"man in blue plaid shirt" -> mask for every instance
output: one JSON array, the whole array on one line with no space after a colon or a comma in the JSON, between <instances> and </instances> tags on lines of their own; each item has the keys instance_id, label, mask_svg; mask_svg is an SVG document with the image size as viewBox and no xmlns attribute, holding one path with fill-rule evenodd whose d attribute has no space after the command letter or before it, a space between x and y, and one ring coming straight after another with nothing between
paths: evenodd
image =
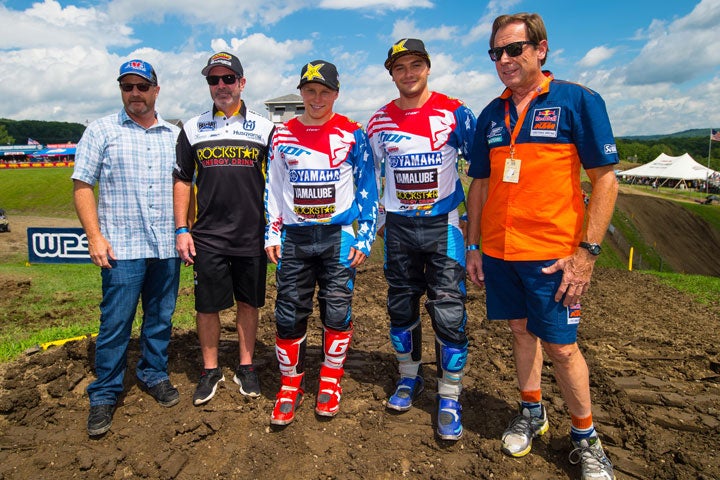
<instances>
[{"instance_id":1,"label":"man in blue plaid shirt","mask_svg":"<svg viewBox=\"0 0 720 480\"><path fill-rule=\"evenodd\" d=\"M97 379L87 387L90 405L87 429L90 436L102 435L110 429L116 402L123 389L123 380L127 362L126 353L138 303L142 299L143 320L140 340L142 353L135 369L139 384L162 406L169 407L179 403L179 393L170 382L167 371L168 357L167 353L179 282L180 263L175 250L172 186L172 172L175 162L175 143L180 129L161 118L155 110L155 102L160 90L155 69L143 60L131 60L121 65L118 80L124 108L118 112L95 121L88 126L77 146L75 167L73 175L75 208L87 236L89 253L94 264L101 267L102 291L100 327L96 342L95 371ZM96 206L94 186L99 185L99 200Z\"/></svg>"}]
</instances>

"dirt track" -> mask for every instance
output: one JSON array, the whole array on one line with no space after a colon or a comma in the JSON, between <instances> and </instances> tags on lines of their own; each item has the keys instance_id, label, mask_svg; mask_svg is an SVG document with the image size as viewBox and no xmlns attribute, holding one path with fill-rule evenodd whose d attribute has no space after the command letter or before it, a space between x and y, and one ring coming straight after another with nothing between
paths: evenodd
<instances>
[{"instance_id":1,"label":"dirt track","mask_svg":"<svg viewBox=\"0 0 720 480\"><path fill-rule=\"evenodd\" d=\"M283 429L269 428L269 416L279 381L273 349L272 286L262 316L256 355L263 383L261 398L252 401L241 396L231 380L237 345L230 312L224 314L221 359L227 381L210 403L200 409L191 405L200 354L194 332L174 331L170 354L171 379L181 391L181 404L164 410L137 388L132 367L126 378L127 393L116 411L111 432L97 440L88 440L85 428L88 404L83 390L92 379L94 342L86 339L5 365L0 375L0 479L53 478L252 478L309 479L474 478L519 479L577 478L578 470L567 461L569 418L552 375L552 366L547 362L542 383L551 423L550 431L534 443L532 454L522 459L512 459L500 454L498 437L515 410L516 393L509 335L505 323L484 320L484 292L471 285L468 300L470 355L463 395L465 436L454 444L434 437L434 356L428 317L424 317L426 336L423 347L427 388L416 408L400 416L389 412L382 405L395 384L396 366L387 336L384 281L381 266L373 263L359 271L354 306L356 335L349 356L340 415L330 420L315 417L313 406L320 358L318 320L314 316L308 342L308 395L294 423ZM598 269L583 307L580 342L591 369L594 416L619 479L720 479L720 454L716 443L720 435L720 304L704 307L640 272ZM129 352L131 366L139 354L136 341ZM16 289L13 301L23 301L24 289Z\"/></svg>"},{"instance_id":2,"label":"dirt track","mask_svg":"<svg viewBox=\"0 0 720 480\"><path fill-rule=\"evenodd\" d=\"M664 199L652 196L621 193L616 206L627 214L643 235L645 243L654 247L664 260L676 272L715 276L720 276L720 231L714 229L706 222L674 203ZM707 205L703 207L716 209L720 207Z\"/></svg>"}]
</instances>

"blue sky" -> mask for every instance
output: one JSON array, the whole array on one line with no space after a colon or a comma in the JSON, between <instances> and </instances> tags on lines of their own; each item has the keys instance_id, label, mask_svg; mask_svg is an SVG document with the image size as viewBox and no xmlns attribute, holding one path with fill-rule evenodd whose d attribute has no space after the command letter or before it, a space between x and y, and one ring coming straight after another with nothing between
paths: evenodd
<instances>
[{"instance_id":1,"label":"blue sky","mask_svg":"<svg viewBox=\"0 0 720 480\"><path fill-rule=\"evenodd\" d=\"M487 52L491 21L499 14L526 11L541 13L548 29L550 56L545 66L559 78L584 84L600 93L605 99L616 136L672 133L692 128L720 127L720 0L683 1L609 0L602 2L565 1L399 0L202 0L167 0L45 1L0 0L0 118L86 122L119 109L120 99L116 81L118 66L129 58L142 58L156 66L162 90L156 107L164 117L185 120L210 108L209 92L200 71L212 53L222 50L233 52L242 60L248 82L243 97L255 111L266 112L263 101L295 92L301 67L310 60L323 59L336 63L341 75L341 93L335 109L364 124L376 109L396 96L395 88L383 65L390 44L407 36L424 39L432 60L430 88L463 100L476 114L503 90Z\"/></svg>"}]
</instances>

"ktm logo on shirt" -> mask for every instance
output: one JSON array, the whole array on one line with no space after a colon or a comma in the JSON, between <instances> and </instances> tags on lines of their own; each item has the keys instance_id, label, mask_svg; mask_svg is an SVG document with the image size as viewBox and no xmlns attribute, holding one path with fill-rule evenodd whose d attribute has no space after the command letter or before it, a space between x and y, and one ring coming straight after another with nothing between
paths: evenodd
<instances>
[{"instance_id":1,"label":"ktm logo on shirt","mask_svg":"<svg viewBox=\"0 0 720 480\"><path fill-rule=\"evenodd\" d=\"M536 137L557 137L557 133L559 128L559 119L561 111L561 107L554 107L552 108L536 109L533 114L530 135Z\"/></svg>"}]
</instances>

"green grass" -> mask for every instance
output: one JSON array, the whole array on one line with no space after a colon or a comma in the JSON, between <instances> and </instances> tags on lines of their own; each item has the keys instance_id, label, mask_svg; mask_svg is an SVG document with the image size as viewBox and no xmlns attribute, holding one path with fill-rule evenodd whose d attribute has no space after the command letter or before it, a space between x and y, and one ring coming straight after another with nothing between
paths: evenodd
<instances>
[{"instance_id":1,"label":"green grass","mask_svg":"<svg viewBox=\"0 0 720 480\"><path fill-rule=\"evenodd\" d=\"M97 333L99 324L99 305L101 298L101 283L99 267L89 264L41 264L28 266L23 262L8 262L0 265L0 284L8 293L0 302L0 362L15 358L27 348L49 341ZM190 329L195 328L194 311L194 302L192 294L192 268L182 268L181 273L180 289L184 289L179 296L173 321L175 327ZM143 311L139 306L133 329L135 336L139 331Z\"/></svg>"},{"instance_id":2,"label":"green grass","mask_svg":"<svg viewBox=\"0 0 720 480\"><path fill-rule=\"evenodd\" d=\"M661 272L650 272L661 280L665 284L690 295L697 301L706 305L720 307L720 278L708 276L667 273Z\"/></svg>"},{"instance_id":3,"label":"green grass","mask_svg":"<svg viewBox=\"0 0 720 480\"><path fill-rule=\"evenodd\" d=\"M627 268L626 262L622 259L618 255L613 248L612 248L605 242L603 242L602 247L603 248L602 253L598 258L596 262L596 266L610 268L619 269L623 269Z\"/></svg>"},{"instance_id":4,"label":"green grass","mask_svg":"<svg viewBox=\"0 0 720 480\"><path fill-rule=\"evenodd\" d=\"M0 170L0 208L5 209L9 216L16 214L68 218L73 218L75 214L72 195L73 183L70 177L73 169L69 167L59 167L57 168L6 169Z\"/></svg>"},{"instance_id":5,"label":"green grass","mask_svg":"<svg viewBox=\"0 0 720 480\"><path fill-rule=\"evenodd\" d=\"M681 200L688 201L705 200L708 194L690 189L684 189L665 187L660 187L654 190L650 185L627 184L623 184L624 186L629 187L635 190L646 192L659 197L676 201Z\"/></svg>"},{"instance_id":6,"label":"green grass","mask_svg":"<svg viewBox=\"0 0 720 480\"><path fill-rule=\"evenodd\" d=\"M0 361L6 361L17 357L27 348L50 341L96 333L99 325L99 304L101 297L101 284L99 268L90 264L48 264L26 265L26 253L0 258L0 286L13 294L0 298ZM71 167L51 168L0 170L0 208L6 209L12 225L12 215L75 218L72 192ZM179 295L173 324L182 328L195 328L193 298L191 294ZM192 286L192 268L182 268L181 289ZM143 311L139 307L133 330L138 333Z\"/></svg>"},{"instance_id":7,"label":"green grass","mask_svg":"<svg viewBox=\"0 0 720 480\"><path fill-rule=\"evenodd\" d=\"M30 265L18 262L0 264L0 286L15 294L4 297L0 302L0 362L14 359L27 349L46 342L97 333L99 325L99 305L101 298L101 282L99 268L91 264L76 265L54 264ZM191 267L183 267L181 271L180 290L173 319L174 328L195 329L194 297L192 292L193 278ZM142 320L142 309L140 304L133 325L133 335L138 336ZM268 269L268 285L274 283L274 265Z\"/></svg>"}]
</instances>

